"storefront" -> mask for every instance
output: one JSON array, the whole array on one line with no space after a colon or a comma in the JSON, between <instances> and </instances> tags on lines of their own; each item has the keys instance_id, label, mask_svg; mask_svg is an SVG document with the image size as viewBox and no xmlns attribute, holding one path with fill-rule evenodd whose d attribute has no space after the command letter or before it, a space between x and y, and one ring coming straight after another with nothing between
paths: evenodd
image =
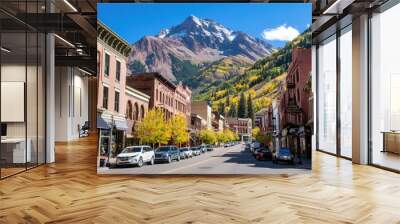
<instances>
[{"instance_id":1,"label":"storefront","mask_svg":"<svg viewBox=\"0 0 400 224\"><path fill-rule=\"evenodd\" d=\"M126 133L128 129L127 122L125 118L115 117L103 111L103 112L98 114L97 118L98 138L98 148L99 155L98 167L102 167L111 165L114 163L117 156L124 148L126 144Z\"/></svg>"}]
</instances>

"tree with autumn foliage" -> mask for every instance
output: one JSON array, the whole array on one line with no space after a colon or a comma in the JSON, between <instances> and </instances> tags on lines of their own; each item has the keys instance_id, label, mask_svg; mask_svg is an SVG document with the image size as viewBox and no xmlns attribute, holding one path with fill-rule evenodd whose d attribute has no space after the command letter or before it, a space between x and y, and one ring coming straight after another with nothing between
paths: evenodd
<instances>
[{"instance_id":1,"label":"tree with autumn foliage","mask_svg":"<svg viewBox=\"0 0 400 224\"><path fill-rule=\"evenodd\" d=\"M230 141L234 141L238 139L237 138L236 133L235 134L232 130L228 129L225 129L223 132L226 137L224 138L226 138L226 142Z\"/></svg>"},{"instance_id":2,"label":"tree with autumn foliage","mask_svg":"<svg viewBox=\"0 0 400 224\"><path fill-rule=\"evenodd\" d=\"M189 141L189 136L187 130L187 122L186 117L182 114L177 114L179 115L174 115L169 122L171 130L171 138L173 143L177 145L181 146L182 143L185 143Z\"/></svg>"},{"instance_id":3,"label":"tree with autumn foliage","mask_svg":"<svg viewBox=\"0 0 400 224\"><path fill-rule=\"evenodd\" d=\"M260 128L258 127L254 127L252 130L252 134L253 138L254 138L259 135L260 131Z\"/></svg>"},{"instance_id":4,"label":"tree with autumn foliage","mask_svg":"<svg viewBox=\"0 0 400 224\"><path fill-rule=\"evenodd\" d=\"M145 143L152 144L153 148L155 143L162 144L167 144L171 138L171 128L168 122L164 121L164 112L160 109L156 108L148 111L142 121L136 124L136 137L140 139L141 144Z\"/></svg>"},{"instance_id":5,"label":"tree with autumn foliage","mask_svg":"<svg viewBox=\"0 0 400 224\"><path fill-rule=\"evenodd\" d=\"M203 142L201 143L210 144L215 144L217 141L217 135L214 130L210 130L204 129L206 130L201 130L199 133L199 139Z\"/></svg>"}]
</instances>

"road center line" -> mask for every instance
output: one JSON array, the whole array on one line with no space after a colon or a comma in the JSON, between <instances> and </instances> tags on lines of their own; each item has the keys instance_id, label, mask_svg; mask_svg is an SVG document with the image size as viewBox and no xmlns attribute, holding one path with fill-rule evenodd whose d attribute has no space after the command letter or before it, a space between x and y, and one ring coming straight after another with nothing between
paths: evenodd
<instances>
[{"instance_id":1,"label":"road center line","mask_svg":"<svg viewBox=\"0 0 400 224\"><path fill-rule=\"evenodd\" d=\"M176 168L162 172L160 173L162 174L166 174L176 172L176 171L188 168L199 165L200 164L214 160L218 158L219 157L212 157L195 163L189 164L189 165ZM222 154L220 155L223 155L228 152L232 151L232 149L235 149L233 148L229 150L227 150Z\"/></svg>"}]
</instances>

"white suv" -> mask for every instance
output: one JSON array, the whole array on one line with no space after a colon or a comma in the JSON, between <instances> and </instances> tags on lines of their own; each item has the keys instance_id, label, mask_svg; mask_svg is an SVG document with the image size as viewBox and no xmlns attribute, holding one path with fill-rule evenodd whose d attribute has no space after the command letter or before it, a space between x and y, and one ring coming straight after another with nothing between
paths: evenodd
<instances>
[{"instance_id":1,"label":"white suv","mask_svg":"<svg viewBox=\"0 0 400 224\"><path fill-rule=\"evenodd\" d=\"M149 146L128 146L130 147L126 147L120 154L119 153L116 159L116 165L136 165L139 167L143 166L144 163L149 163L147 164L153 165L154 164L155 156L154 150Z\"/></svg>"}]
</instances>

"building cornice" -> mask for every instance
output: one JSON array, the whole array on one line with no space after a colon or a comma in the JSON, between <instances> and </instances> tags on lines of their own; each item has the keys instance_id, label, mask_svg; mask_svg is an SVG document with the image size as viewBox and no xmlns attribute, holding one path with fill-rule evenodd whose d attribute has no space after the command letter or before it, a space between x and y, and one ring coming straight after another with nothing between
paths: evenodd
<instances>
[{"instance_id":1,"label":"building cornice","mask_svg":"<svg viewBox=\"0 0 400 224\"><path fill-rule=\"evenodd\" d=\"M150 100L150 96L148 96L148 95L141 92L131 87L127 86L126 85L125 92L126 94L130 96L135 97L139 99L143 100L147 102Z\"/></svg>"},{"instance_id":2,"label":"building cornice","mask_svg":"<svg viewBox=\"0 0 400 224\"><path fill-rule=\"evenodd\" d=\"M98 39L102 40L103 42L117 51L121 54L126 57L128 57L131 50L132 49L128 42L126 41L115 33L109 28L104 24L98 20L97 21L97 35Z\"/></svg>"}]
</instances>

